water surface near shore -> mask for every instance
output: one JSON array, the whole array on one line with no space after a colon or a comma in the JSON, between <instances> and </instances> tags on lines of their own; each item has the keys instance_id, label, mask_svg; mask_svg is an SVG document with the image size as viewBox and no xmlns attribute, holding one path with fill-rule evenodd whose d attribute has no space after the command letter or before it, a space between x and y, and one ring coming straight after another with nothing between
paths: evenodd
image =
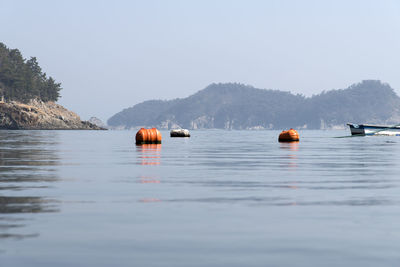
<instances>
[{"instance_id":1,"label":"water surface near shore","mask_svg":"<svg viewBox=\"0 0 400 267\"><path fill-rule=\"evenodd\" d=\"M349 131L300 131L300 143L277 143L278 131L247 131L199 130L191 132L192 138L170 138L168 132L162 130L163 144L135 146L133 131L0 131L0 266L282 266L394 266L400 263L398 252L400 248L400 173L400 137L378 137L332 138L336 136L349 135Z\"/></svg>"}]
</instances>

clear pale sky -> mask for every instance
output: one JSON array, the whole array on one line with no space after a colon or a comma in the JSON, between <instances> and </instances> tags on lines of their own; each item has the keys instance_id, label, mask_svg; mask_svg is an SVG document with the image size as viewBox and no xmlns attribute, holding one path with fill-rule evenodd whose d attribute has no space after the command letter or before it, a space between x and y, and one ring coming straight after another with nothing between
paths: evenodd
<instances>
[{"instance_id":1,"label":"clear pale sky","mask_svg":"<svg viewBox=\"0 0 400 267\"><path fill-rule=\"evenodd\" d=\"M176 1L172 0L112 1L10 1L0 0L0 41L12 48L18 48L25 58L36 56L43 70L62 84L60 104L78 113L85 120L95 115L105 121L115 113L140 102L151 99L169 99L188 96L214 82L239 82L260 88L284 90L309 96L325 90L345 88L364 79L379 79L390 84L399 94L400 90L400 1L379 0L292 1L220 0Z\"/></svg>"}]
</instances>

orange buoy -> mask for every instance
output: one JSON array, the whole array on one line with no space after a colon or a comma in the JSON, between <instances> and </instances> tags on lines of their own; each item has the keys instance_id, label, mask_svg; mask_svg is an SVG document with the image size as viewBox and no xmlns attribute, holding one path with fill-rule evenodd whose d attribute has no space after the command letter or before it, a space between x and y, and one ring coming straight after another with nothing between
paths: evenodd
<instances>
[{"instance_id":1,"label":"orange buoy","mask_svg":"<svg viewBox=\"0 0 400 267\"><path fill-rule=\"evenodd\" d=\"M284 131L281 132L278 139L279 142L298 142L299 140L299 135L297 131L291 128L290 130Z\"/></svg>"},{"instance_id":2,"label":"orange buoy","mask_svg":"<svg viewBox=\"0 0 400 267\"><path fill-rule=\"evenodd\" d=\"M142 128L137 132L136 137L136 144L160 144L162 139L161 133L155 128L149 129Z\"/></svg>"}]
</instances>

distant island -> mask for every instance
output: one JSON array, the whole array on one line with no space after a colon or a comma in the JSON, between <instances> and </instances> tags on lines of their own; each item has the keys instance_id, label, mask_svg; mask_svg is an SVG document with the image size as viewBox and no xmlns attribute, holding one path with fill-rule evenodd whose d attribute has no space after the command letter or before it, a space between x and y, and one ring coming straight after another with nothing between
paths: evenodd
<instances>
[{"instance_id":1,"label":"distant island","mask_svg":"<svg viewBox=\"0 0 400 267\"><path fill-rule=\"evenodd\" d=\"M52 77L47 77L46 73L42 71L36 58L32 57L28 60L24 59L21 53L18 49L10 49L4 44L0 42L0 129L91 129L98 130L103 128L86 121L81 121L80 117L76 114L55 103L60 98L61 83L57 83Z\"/></svg>"},{"instance_id":2,"label":"distant island","mask_svg":"<svg viewBox=\"0 0 400 267\"><path fill-rule=\"evenodd\" d=\"M200 91L186 98L170 100L154 100L146 101L123 110L110 118L107 123L111 127L122 129L145 127L157 127L165 129L178 128L200 129L205 128L232 129L283 129L291 127L301 129L322 129L343 128L347 122L364 123L375 123L394 124L400 122L400 99L389 85L378 80L364 80L345 89L327 91L310 97L277 90L258 89L251 86L237 83L226 83L212 84Z\"/></svg>"}]
</instances>

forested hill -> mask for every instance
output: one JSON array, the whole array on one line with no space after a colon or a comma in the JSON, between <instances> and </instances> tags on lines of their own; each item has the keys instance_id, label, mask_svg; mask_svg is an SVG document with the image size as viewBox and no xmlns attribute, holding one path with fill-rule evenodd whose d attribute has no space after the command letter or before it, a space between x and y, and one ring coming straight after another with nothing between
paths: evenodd
<instances>
[{"instance_id":1,"label":"forested hill","mask_svg":"<svg viewBox=\"0 0 400 267\"><path fill-rule=\"evenodd\" d=\"M147 101L126 109L112 116L108 121L108 125L118 128L152 127L167 128L181 127L190 129L207 128L240 129L281 129L290 127L299 128L318 129L322 128L343 127L347 122L364 123L400 123L400 99L389 85L376 80L365 80L346 89L328 91L308 98L301 95L295 95L288 92L273 90L257 89L253 87L236 83L212 84L206 88L186 98L167 101L155 100Z\"/></svg>"},{"instance_id":2,"label":"forested hill","mask_svg":"<svg viewBox=\"0 0 400 267\"><path fill-rule=\"evenodd\" d=\"M0 43L0 97L4 97L8 101L13 100L23 102L27 102L32 99L39 99L45 102L48 101L57 101L59 97L59 92L61 89L61 84L56 82L52 77L47 77L46 73L42 72L41 68L38 63L36 58L32 57L28 60L24 59L21 53L18 49L9 49L2 43Z\"/></svg>"}]
</instances>

